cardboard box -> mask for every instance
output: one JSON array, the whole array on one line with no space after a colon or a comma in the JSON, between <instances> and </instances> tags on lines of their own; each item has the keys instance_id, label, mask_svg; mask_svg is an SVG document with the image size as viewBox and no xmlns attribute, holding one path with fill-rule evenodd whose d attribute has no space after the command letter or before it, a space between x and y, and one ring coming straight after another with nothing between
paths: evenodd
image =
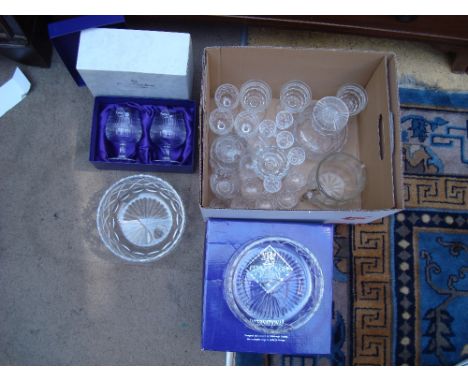
<instances>
[{"instance_id":1,"label":"cardboard box","mask_svg":"<svg viewBox=\"0 0 468 382\"><path fill-rule=\"evenodd\" d=\"M395 213L404 208L403 193L398 91L395 56L391 53L360 51L263 47L210 47L204 51L200 129L201 148L200 163L200 207L204 219L213 218L291 220L319 221L329 223L366 223ZM213 197L209 184L211 172L208 159L210 145L215 137L208 127L208 114L215 108L214 93L217 87L223 83L231 83L238 86L250 79L258 79L266 81L271 87L273 92L273 103L278 102L280 87L286 82L294 79L304 81L310 85L314 99L336 94L339 87L345 83L354 82L361 84L367 90L369 101L366 109L350 122L348 141L344 151L355 155L366 165L367 173L366 186L357 205L351 209L330 211L312 210L310 204L302 202L292 211L208 208Z\"/></svg>"},{"instance_id":2,"label":"cardboard box","mask_svg":"<svg viewBox=\"0 0 468 382\"><path fill-rule=\"evenodd\" d=\"M197 105L192 101L186 100L133 98L125 97L95 97L90 140L90 147L89 160L96 168L118 170L171 172L182 173L193 173L196 162L195 158L197 137ZM149 138L149 133L151 118L141 115L143 133L142 138L134 151L135 162L127 162L109 161L109 158L117 155L116 148L106 139L102 124L104 123L102 113L109 105L128 104L145 107L144 113L151 113L148 109L152 107L183 111L185 118L187 130L187 140L180 150L179 163L165 163L154 161L157 157L158 150Z\"/></svg>"},{"instance_id":3,"label":"cardboard box","mask_svg":"<svg viewBox=\"0 0 468 382\"><path fill-rule=\"evenodd\" d=\"M191 41L190 34L181 33L120 29L96 28L81 31L79 48L76 66L79 73L94 96L120 96L150 98L190 99L191 95L193 76L193 69Z\"/></svg>"},{"instance_id":4,"label":"cardboard box","mask_svg":"<svg viewBox=\"0 0 468 382\"><path fill-rule=\"evenodd\" d=\"M202 329L202 350L289 354L329 354L331 345L333 249L333 227L329 225L318 225L301 222L273 222L211 219L207 223L205 246L204 284ZM268 299L275 302L269 306L279 306L275 314L270 310L263 310L264 314L260 320L251 315L245 322L229 301L230 295L226 283L229 279L229 262L238 260L240 252L245 254L246 245L254 258L236 268L245 270L246 277L241 280L256 280L246 284L246 293L256 297L251 300L255 304L262 304ZM301 271L309 268L290 261L291 257L287 257L287 252L280 244L285 241L291 241L297 244L293 252L301 253L297 248L305 248L316 258L310 272ZM275 271L286 268L290 270L295 269L294 273L274 272L281 278L269 277L267 281L255 277L259 264L255 259L259 258L264 261L265 248L270 249L273 256L265 256L266 260L275 265ZM312 281L300 281L294 276L309 273ZM260 239L262 245L255 247ZM310 301L316 302L309 306Z\"/></svg>"}]
</instances>

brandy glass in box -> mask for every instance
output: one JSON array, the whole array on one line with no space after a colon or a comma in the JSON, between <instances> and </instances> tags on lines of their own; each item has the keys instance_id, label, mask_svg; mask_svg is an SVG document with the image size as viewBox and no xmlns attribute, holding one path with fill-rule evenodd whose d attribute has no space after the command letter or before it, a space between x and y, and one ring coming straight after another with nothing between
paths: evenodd
<instances>
[{"instance_id":1,"label":"brandy glass in box","mask_svg":"<svg viewBox=\"0 0 468 382\"><path fill-rule=\"evenodd\" d=\"M163 111L156 115L153 119L150 131L150 137L152 142L158 147L159 155L156 162L180 163L177 161L171 159L171 151L178 149L185 144L187 136L187 130L185 124L185 119L183 113L179 112L169 112Z\"/></svg>"},{"instance_id":2,"label":"brandy glass in box","mask_svg":"<svg viewBox=\"0 0 468 382\"><path fill-rule=\"evenodd\" d=\"M140 141L142 134L141 117L140 119L139 111L130 107L117 106L111 110L106 121L105 132L106 139L111 142L114 146L118 147L118 155L115 157L109 158L110 161L135 162L136 160L130 157L134 154L136 144ZM127 153L131 148L133 152Z\"/></svg>"}]
</instances>

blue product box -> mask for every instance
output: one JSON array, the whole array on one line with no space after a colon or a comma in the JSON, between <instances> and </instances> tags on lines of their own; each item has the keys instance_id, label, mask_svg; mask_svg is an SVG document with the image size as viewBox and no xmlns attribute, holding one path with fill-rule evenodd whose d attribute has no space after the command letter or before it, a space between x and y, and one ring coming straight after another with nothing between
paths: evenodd
<instances>
[{"instance_id":1,"label":"blue product box","mask_svg":"<svg viewBox=\"0 0 468 382\"><path fill-rule=\"evenodd\" d=\"M78 86L86 86L84 81L76 69L80 32L86 29L113 25L114 29L118 25L126 23L124 16L112 15L91 15L87 16L74 17L48 24L49 37L65 65Z\"/></svg>"},{"instance_id":2,"label":"blue product box","mask_svg":"<svg viewBox=\"0 0 468 382\"><path fill-rule=\"evenodd\" d=\"M197 124L197 106L195 102L187 100L118 97L96 97L94 104L90 142L90 150L89 159L96 168L119 170L169 172L186 173L192 173L195 168L195 163ZM105 124L108 110L117 105L123 105L138 109L141 117L143 133L140 142L134 147L130 147L135 162L121 162L109 160L117 154L115 146L105 138ZM186 143L174 153L178 162L167 163L154 161L158 159L159 148L149 138L149 131L154 114L163 109L170 111L175 111L183 113L187 131Z\"/></svg>"},{"instance_id":3,"label":"blue product box","mask_svg":"<svg viewBox=\"0 0 468 382\"><path fill-rule=\"evenodd\" d=\"M281 354L329 354L331 345L333 241L333 226L293 222L210 219L207 223L205 245L204 284L202 328L202 350Z\"/></svg>"}]
</instances>

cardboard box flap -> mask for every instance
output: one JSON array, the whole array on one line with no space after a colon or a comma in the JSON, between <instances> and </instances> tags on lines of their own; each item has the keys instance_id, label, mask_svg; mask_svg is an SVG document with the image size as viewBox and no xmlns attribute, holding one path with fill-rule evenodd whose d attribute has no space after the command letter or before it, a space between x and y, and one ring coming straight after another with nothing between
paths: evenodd
<instances>
[{"instance_id":1,"label":"cardboard box flap","mask_svg":"<svg viewBox=\"0 0 468 382\"><path fill-rule=\"evenodd\" d=\"M402 145L400 137L401 132L400 123L400 110L399 93L397 83L397 68L395 55L391 55L388 59L389 77L389 91L390 109L392 113L393 131L393 172L395 209L404 209L403 161L402 156L403 154L402 149Z\"/></svg>"},{"instance_id":2,"label":"cardboard box flap","mask_svg":"<svg viewBox=\"0 0 468 382\"><path fill-rule=\"evenodd\" d=\"M366 108L359 116L359 135L360 159L366 165L367 175L366 187L362 194L362 208L365 210L390 209L394 207L392 157L391 143L393 139L391 132L392 128L389 110L390 105L388 91L382 88L382 83L388 83L387 66L387 59L383 58L367 85L366 88L368 95L368 104Z\"/></svg>"}]
</instances>

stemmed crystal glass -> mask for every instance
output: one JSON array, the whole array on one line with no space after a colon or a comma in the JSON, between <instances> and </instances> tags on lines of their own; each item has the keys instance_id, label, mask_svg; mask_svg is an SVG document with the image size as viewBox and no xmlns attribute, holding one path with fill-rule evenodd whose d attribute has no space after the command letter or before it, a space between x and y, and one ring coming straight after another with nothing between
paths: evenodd
<instances>
[{"instance_id":1,"label":"stemmed crystal glass","mask_svg":"<svg viewBox=\"0 0 468 382\"><path fill-rule=\"evenodd\" d=\"M171 152L185 144L187 136L187 132L185 124L185 119L183 113L179 112L173 112L163 111L156 115L153 120L150 129L150 136L151 140L160 150L160 156L157 161L180 163L171 159Z\"/></svg>"},{"instance_id":2,"label":"stemmed crystal glass","mask_svg":"<svg viewBox=\"0 0 468 382\"><path fill-rule=\"evenodd\" d=\"M233 111L238 107L239 103L239 91L237 87L228 83L226 83L219 86L216 90L214 99L216 104L219 107L217 108Z\"/></svg>"},{"instance_id":3,"label":"stemmed crystal glass","mask_svg":"<svg viewBox=\"0 0 468 382\"><path fill-rule=\"evenodd\" d=\"M116 161L135 162L136 160L129 157L135 153L133 152L129 154L127 152L131 146L140 141L142 134L141 117L140 119L139 111L133 108L125 106L118 106L110 111L105 128L105 136L114 146L118 146L118 156L108 159L112 161Z\"/></svg>"},{"instance_id":4,"label":"stemmed crystal glass","mask_svg":"<svg viewBox=\"0 0 468 382\"><path fill-rule=\"evenodd\" d=\"M282 87L280 93L280 103L282 108L287 111L291 113L299 113L303 112L310 103L312 98L312 93L310 87L306 83L302 81L295 80L285 83Z\"/></svg>"},{"instance_id":5,"label":"stemmed crystal glass","mask_svg":"<svg viewBox=\"0 0 468 382\"><path fill-rule=\"evenodd\" d=\"M266 82L259 80L249 80L242 85L240 89L240 102L243 109L251 113L257 114L261 114L265 112L268 108L271 102L272 96L272 91L270 87Z\"/></svg>"},{"instance_id":6,"label":"stemmed crystal glass","mask_svg":"<svg viewBox=\"0 0 468 382\"><path fill-rule=\"evenodd\" d=\"M349 115L354 116L358 114L364 110L367 105L368 99L366 90L360 85L355 83L347 84L340 87L336 95L339 98L345 103L349 110Z\"/></svg>"},{"instance_id":7,"label":"stemmed crystal glass","mask_svg":"<svg viewBox=\"0 0 468 382\"><path fill-rule=\"evenodd\" d=\"M210 113L209 120L209 125L212 132L218 135L224 135L228 134L232 131L234 124L234 118L230 110L223 109L217 108Z\"/></svg>"}]
</instances>

